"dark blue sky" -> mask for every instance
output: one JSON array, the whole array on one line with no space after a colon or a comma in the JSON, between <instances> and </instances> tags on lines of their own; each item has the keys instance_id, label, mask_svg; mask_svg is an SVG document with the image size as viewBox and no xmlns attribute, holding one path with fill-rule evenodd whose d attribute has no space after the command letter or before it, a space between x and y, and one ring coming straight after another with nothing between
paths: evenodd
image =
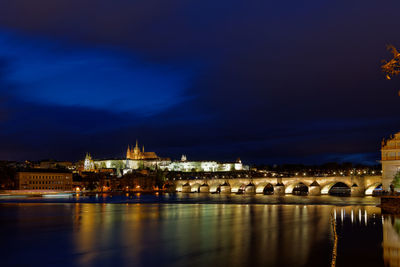
<instances>
[{"instance_id":1,"label":"dark blue sky","mask_svg":"<svg viewBox=\"0 0 400 267\"><path fill-rule=\"evenodd\" d=\"M198 1L174 0L166 1L86 0L2 0L0 4L0 159L17 160L51 158L71 160L81 159L88 150L96 158L123 157L127 145L139 140L146 150L174 158L186 153L189 159L235 160L239 156L245 163L320 163L330 161L376 162L379 158L380 140L400 129L399 97L400 79L386 81L380 71L381 60L391 56L384 48L389 42L400 48L400 1L396 0L278 1Z\"/></svg>"}]
</instances>

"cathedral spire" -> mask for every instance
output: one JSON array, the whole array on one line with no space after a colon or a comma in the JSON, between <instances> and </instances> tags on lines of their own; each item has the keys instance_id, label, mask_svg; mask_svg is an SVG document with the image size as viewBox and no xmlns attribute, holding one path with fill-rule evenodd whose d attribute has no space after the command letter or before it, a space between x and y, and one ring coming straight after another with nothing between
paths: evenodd
<instances>
[{"instance_id":1,"label":"cathedral spire","mask_svg":"<svg viewBox=\"0 0 400 267\"><path fill-rule=\"evenodd\" d=\"M142 151L144 154L144 144L142 147Z\"/></svg>"},{"instance_id":2,"label":"cathedral spire","mask_svg":"<svg viewBox=\"0 0 400 267\"><path fill-rule=\"evenodd\" d=\"M136 146L138 149L138 140L136 138Z\"/></svg>"}]
</instances>

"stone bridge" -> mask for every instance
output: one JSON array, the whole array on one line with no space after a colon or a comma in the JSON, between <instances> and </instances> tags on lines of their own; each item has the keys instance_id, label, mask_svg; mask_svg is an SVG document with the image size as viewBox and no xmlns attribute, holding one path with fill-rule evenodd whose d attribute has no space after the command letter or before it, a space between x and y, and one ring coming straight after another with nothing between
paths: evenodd
<instances>
[{"instance_id":1,"label":"stone bridge","mask_svg":"<svg viewBox=\"0 0 400 267\"><path fill-rule=\"evenodd\" d=\"M240 178L218 179L195 179L167 181L166 185L175 186L177 192L189 192L212 193L216 192L225 193L236 193L240 192L249 193L263 193L267 190L276 194L292 194L295 188L301 187L307 187L309 195L315 195L328 194L331 188L338 183L342 183L351 189L351 196L371 195L376 188L382 184L382 176L344 176L322 177L308 177L291 177L287 178L267 177Z\"/></svg>"}]
</instances>

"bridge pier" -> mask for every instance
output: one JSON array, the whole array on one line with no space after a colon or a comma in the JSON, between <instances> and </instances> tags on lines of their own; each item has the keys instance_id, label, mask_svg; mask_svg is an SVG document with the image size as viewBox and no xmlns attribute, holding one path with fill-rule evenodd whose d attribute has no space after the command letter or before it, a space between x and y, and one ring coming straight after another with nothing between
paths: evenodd
<instances>
[{"instance_id":1,"label":"bridge pier","mask_svg":"<svg viewBox=\"0 0 400 267\"><path fill-rule=\"evenodd\" d=\"M356 184L352 184L354 185L351 188L351 196L364 196L364 191L365 191L363 187L357 186Z\"/></svg>"},{"instance_id":2,"label":"bridge pier","mask_svg":"<svg viewBox=\"0 0 400 267\"><path fill-rule=\"evenodd\" d=\"M209 193L210 191L210 187L206 184L202 184L204 185L201 185L199 190L201 194L202 193Z\"/></svg>"},{"instance_id":3,"label":"bridge pier","mask_svg":"<svg viewBox=\"0 0 400 267\"><path fill-rule=\"evenodd\" d=\"M220 193L224 194L228 194L231 193L231 186L229 184L225 183L221 185L220 188Z\"/></svg>"},{"instance_id":4,"label":"bridge pier","mask_svg":"<svg viewBox=\"0 0 400 267\"><path fill-rule=\"evenodd\" d=\"M274 195L284 195L285 193L285 188L284 184L280 183L277 183L274 187Z\"/></svg>"},{"instance_id":5,"label":"bridge pier","mask_svg":"<svg viewBox=\"0 0 400 267\"><path fill-rule=\"evenodd\" d=\"M189 183L185 183L187 184L182 185L182 193L191 193L191 187Z\"/></svg>"},{"instance_id":6,"label":"bridge pier","mask_svg":"<svg viewBox=\"0 0 400 267\"><path fill-rule=\"evenodd\" d=\"M317 183L319 182L314 181L314 182L310 184L309 189L309 196L317 196L321 195L321 186Z\"/></svg>"}]
</instances>

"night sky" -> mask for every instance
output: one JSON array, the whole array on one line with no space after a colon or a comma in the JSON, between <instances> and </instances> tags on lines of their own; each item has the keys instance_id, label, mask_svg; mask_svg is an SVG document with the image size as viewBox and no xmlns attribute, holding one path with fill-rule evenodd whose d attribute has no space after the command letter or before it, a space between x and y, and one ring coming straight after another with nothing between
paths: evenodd
<instances>
[{"instance_id":1,"label":"night sky","mask_svg":"<svg viewBox=\"0 0 400 267\"><path fill-rule=\"evenodd\" d=\"M392 44L400 48L400 0L349 0L224 1L153 0L139 1L117 0L0 0L0 159L9 160L41 159L80 160L89 151L94 158L124 157L128 144L134 144L136 139L149 151L154 151L160 156L178 159L182 153L190 159L236 160L239 156L244 163L301 163L310 164L334 161L346 161L375 164L378 159L381 139L400 130L399 95L400 79L386 80L380 70L381 60L391 58L385 45Z\"/></svg>"}]
</instances>

